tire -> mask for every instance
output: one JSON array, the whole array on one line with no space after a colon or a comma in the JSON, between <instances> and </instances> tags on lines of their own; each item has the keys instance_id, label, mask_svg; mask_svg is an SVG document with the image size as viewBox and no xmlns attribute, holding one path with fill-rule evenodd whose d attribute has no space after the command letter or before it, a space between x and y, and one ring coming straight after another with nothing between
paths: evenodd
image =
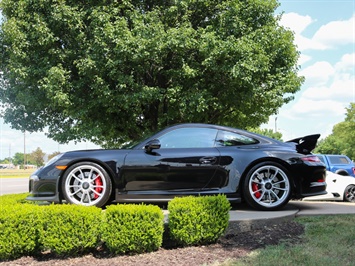
<instances>
[{"instance_id":1,"label":"tire","mask_svg":"<svg viewBox=\"0 0 355 266\"><path fill-rule=\"evenodd\" d=\"M348 185L345 190L344 193L344 201L347 202L355 202L355 185Z\"/></svg>"},{"instance_id":2,"label":"tire","mask_svg":"<svg viewBox=\"0 0 355 266\"><path fill-rule=\"evenodd\" d=\"M273 162L264 162L254 166L247 174L243 184L243 196L247 204L256 209L261 210L275 210L279 209L288 203L290 199L292 190L291 186L292 182L289 176L289 172L281 165Z\"/></svg>"},{"instance_id":3,"label":"tire","mask_svg":"<svg viewBox=\"0 0 355 266\"><path fill-rule=\"evenodd\" d=\"M91 162L80 162L69 167L65 173L62 180L62 191L64 199L69 203L78 205L102 207L109 201L111 195L112 189L112 183L110 178L106 171L99 165Z\"/></svg>"}]
</instances>

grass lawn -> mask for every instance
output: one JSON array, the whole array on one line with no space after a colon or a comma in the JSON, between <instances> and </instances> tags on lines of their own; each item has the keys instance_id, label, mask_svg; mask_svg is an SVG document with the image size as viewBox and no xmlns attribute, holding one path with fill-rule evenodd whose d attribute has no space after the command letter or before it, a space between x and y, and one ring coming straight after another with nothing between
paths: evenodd
<instances>
[{"instance_id":1,"label":"grass lawn","mask_svg":"<svg viewBox=\"0 0 355 266\"><path fill-rule=\"evenodd\" d=\"M21 169L0 169L0 178L23 178L28 177L36 170L34 169L25 169L27 170Z\"/></svg>"},{"instance_id":2,"label":"grass lawn","mask_svg":"<svg viewBox=\"0 0 355 266\"><path fill-rule=\"evenodd\" d=\"M354 250L355 242L355 215L331 215L327 216L302 217L294 219L305 226L305 233L300 244L291 245L286 242L280 245L272 246L252 252L251 255L239 260L228 260L218 266L264 265L271 265L275 266L294 265L310 266L319 265L325 266L344 265L355 265L355 254Z\"/></svg>"}]
</instances>

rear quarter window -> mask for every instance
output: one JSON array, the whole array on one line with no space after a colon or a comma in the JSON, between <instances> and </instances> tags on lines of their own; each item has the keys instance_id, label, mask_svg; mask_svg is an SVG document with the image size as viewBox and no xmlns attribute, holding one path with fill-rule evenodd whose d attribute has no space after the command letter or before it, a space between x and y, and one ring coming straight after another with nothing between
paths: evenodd
<instances>
[{"instance_id":1,"label":"rear quarter window","mask_svg":"<svg viewBox=\"0 0 355 266\"><path fill-rule=\"evenodd\" d=\"M348 159L344 156L330 156L329 159L332 165L333 164L348 164L350 163Z\"/></svg>"},{"instance_id":2,"label":"rear quarter window","mask_svg":"<svg viewBox=\"0 0 355 266\"><path fill-rule=\"evenodd\" d=\"M232 132L219 130L216 140L216 146L222 147L231 146L250 145L259 143L259 141L255 139L245 135Z\"/></svg>"}]
</instances>

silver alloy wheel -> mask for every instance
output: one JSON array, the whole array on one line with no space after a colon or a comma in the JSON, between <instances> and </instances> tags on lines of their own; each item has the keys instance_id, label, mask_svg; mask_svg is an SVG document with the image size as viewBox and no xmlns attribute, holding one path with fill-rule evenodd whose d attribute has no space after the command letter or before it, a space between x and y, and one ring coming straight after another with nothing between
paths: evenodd
<instances>
[{"instance_id":1,"label":"silver alloy wheel","mask_svg":"<svg viewBox=\"0 0 355 266\"><path fill-rule=\"evenodd\" d=\"M344 194L344 200L348 202L355 202L355 185L350 185L346 187Z\"/></svg>"},{"instance_id":2,"label":"silver alloy wheel","mask_svg":"<svg viewBox=\"0 0 355 266\"><path fill-rule=\"evenodd\" d=\"M285 201L288 201L291 189L289 179L285 172L277 166L271 165L265 165L255 170L252 174L249 180L248 186L250 194L255 203L268 208L272 207L276 207L285 203Z\"/></svg>"},{"instance_id":3,"label":"silver alloy wheel","mask_svg":"<svg viewBox=\"0 0 355 266\"><path fill-rule=\"evenodd\" d=\"M104 173L97 167L88 164L84 164L76 167L69 172L65 180L64 187L65 192L66 196L71 203L80 205L91 206L95 206L106 196L108 187Z\"/></svg>"}]
</instances>

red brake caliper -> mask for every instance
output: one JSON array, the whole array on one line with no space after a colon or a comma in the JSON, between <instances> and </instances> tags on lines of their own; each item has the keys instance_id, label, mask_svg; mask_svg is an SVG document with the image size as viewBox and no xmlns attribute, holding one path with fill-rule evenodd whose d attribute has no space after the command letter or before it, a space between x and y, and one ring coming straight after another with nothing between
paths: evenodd
<instances>
[{"instance_id":1,"label":"red brake caliper","mask_svg":"<svg viewBox=\"0 0 355 266\"><path fill-rule=\"evenodd\" d=\"M261 193L257 190L259 190L258 185L257 183L252 183L252 189L254 193L256 198L260 198L261 197Z\"/></svg>"},{"instance_id":2,"label":"red brake caliper","mask_svg":"<svg viewBox=\"0 0 355 266\"><path fill-rule=\"evenodd\" d=\"M95 180L94 182L96 187L95 190L97 193L101 193L103 189L102 186L103 185L102 180L100 176L98 176ZM100 196L99 195L95 193L94 195L94 199L96 199Z\"/></svg>"}]
</instances>

